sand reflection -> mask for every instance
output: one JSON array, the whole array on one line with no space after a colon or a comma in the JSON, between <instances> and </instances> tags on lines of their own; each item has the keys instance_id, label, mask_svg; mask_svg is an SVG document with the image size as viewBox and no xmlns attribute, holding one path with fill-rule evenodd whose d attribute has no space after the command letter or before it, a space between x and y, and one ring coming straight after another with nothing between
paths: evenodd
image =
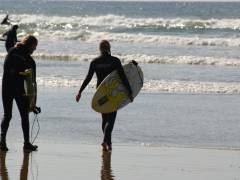
<instances>
[{"instance_id":1,"label":"sand reflection","mask_svg":"<svg viewBox=\"0 0 240 180\"><path fill-rule=\"evenodd\" d=\"M23 180L28 180L29 163L29 157L31 153L28 153L24 152L23 157L23 158L20 174L20 178L18 179ZM3 180L9 180L8 172L6 164L6 157L7 153L5 152L1 152L0 150L0 179Z\"/></svg>"},{"instance_id":2,"label":"sand reflection","mask_svg":"<svg viewBox=\"0 0 240 180\"><path fill-rule=\"evenodd\" d=\"M113 172L111 166L111 156L112 152L107 152L103 151L102 156L102 161L101 176L101 180L114 180L114 177Z\"/></svg>"},{"instance_id":3,"label":"sand reflection","mask_svg":"<svg viewBox=\"0 0 240 180\"><path fill-rule=\"evenodd\" d=\"M8 153L0 151L0 179L3 180L9 180L8 173L6 165L6 154Z\"/></svg>"},{"instance_id":4,"label":"sand reflection","mask_svg":"<svg viewBox=\"0 0 240 180\"><path fill-rule=\"evenodd\" d=\"M23 161L20 174L20 180L27 180L28 178L28 173L29 161L29 157L30 153L24 152Z\"/></svg>"}]
</instances>

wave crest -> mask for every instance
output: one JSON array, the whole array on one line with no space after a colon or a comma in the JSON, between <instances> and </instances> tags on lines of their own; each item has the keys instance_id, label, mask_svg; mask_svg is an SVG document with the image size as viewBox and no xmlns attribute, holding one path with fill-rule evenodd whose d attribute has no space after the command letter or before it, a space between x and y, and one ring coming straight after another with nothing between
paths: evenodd
<instances>
[{"instance_id":1,"label":"wave crest","mask_svg":"<svg viewBox=\"0 0 240 180\"><path fill-rule=\"evenodd\" d=\"M133 18L122 16L111 15L99 16L75 16L67 17L57 16L35 15L22 14L20 15L14 15L10 16L20 25L18 37L21 37L28 33L31 33L37 36L41 36L41 39L53 39L74 40L78 40L90 42L95 42L100 40L103 38L118 42L147 43L156 43L183 46L181 45L194 46L209 46L232 47L240 47L240 37L236 33L240 31L240 19L209 19L205 20L201 19L191 19L177 18L173 19L155 18ZM184 36L167 36L160 32L175 32L176 35L179 32L186 32L189 30L194 30L194 32L202 32L203 29L206 30L230 31L230 34L235 31L234 35L228 37L224 36L212 38L199 35L195 36L193 35L188 37ZM6 31L8 27L2 26L0 28L0 34ZM3 19L5 15L0 15Z\"/></svg>"},{"instance_id":2,"label":"wave crest","mask_svg":"<svg viewBox=\"0 0 240 180\"><path fill-rule=\"evenodd\" d=\"M205 93L214 94L240 94L240 85L239 83L235 83L213 82L208 82L186 81L176 81L154 80L146 80L143 87L142 91L145 92L157 93L161 92L180 93L192 93L201 94ZM37 80L39 86L56 87L78 87L82 84L83 80L77 79L73 79L54 77L51 78L47 77L38 77ZM96 84L96 79L93 79L95 80L91 81L87 88L91 90L95 90Z\"/></svg>"},{"instance_id":3,"label":"wave crest","mask_svg":"<svg viewBox=\"0 0 240 180\"><path fill-rule=\"evenodd\" d=\"M221 66L231 66L240 67L240 58L231 58L233 59L222 57L216 57L194 56L161 56L142 54L128 54L126 55L116 55L123 63L127 63L131 61L131 60L135 60L140 63L157 64L175 64L196 65L202 65ZM98 56L97 54L59 54L39 53L35 53L33 57L40 60L53 61L73 61L88 62ZM2 58L3 59L6 55L6 53L0 53L0 58Z\"/></svg>"},{"instance_id":4,"label":"wave crest","mask_svg":"<svg viewBox=\"0 0 240 180\"><path fill-rule=\"evenodd\" d=\"M135 27L154 28L164 28L168 29L172 28L189 29L225 29L240 30L240 19L201 19L179 18L168 19L164 18L136 18L123 16L113 15L113 14L98 16L69 16L71 17L57 16L35 15L26 14L14 15L14 14L10 16L16 22L22 25L35 25L35 27L40 27L48 29L72 29L81 27L86 26L90 26L99 27L106 26L111 28L120 27L137 28ZM0 18L4 18L5 14L0 14Z\"/></svg>"}]
</instances>

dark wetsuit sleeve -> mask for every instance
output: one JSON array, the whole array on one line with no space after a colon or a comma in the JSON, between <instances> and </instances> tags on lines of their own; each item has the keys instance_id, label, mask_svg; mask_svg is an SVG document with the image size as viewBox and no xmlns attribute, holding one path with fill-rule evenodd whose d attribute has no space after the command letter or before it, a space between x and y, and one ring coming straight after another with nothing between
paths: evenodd
<instances>
[{"instance_id":1,"label":"dark wetsuit sleeve","mask_svg":"<svg viewBox=\"0 0 240 180\"><path fill-rule=\"evenodd\" d=\"M14 37L14 43L18 42L17 41L17 34L15 32Z\"/></svg>"},{"instance_id":2,"label":"dark wetsuit sleeve","mask_svg":"<svg viewBox=\"0 0 240 180\"><path fill-rule=\"evenodd\" d=\"M36 83L36 64L34 60L32 58L32 64L31 64L33 71L34 75L33 73L33 78L35 85Z\"/></svg>"},{"instance_id":3,"label":"dark wetsuit sleeve","mask_svg":"<svg viewBox=\"0 0 240 180\"><path fill-rule=\"evenodd\" d=\"M94 68L95 70L94 65L94 64L95 63L91 62L88 73L79 91L80 95L82 92L91 80L95 71Z\"/></svg>"},{"instance_id":4,"label":"dark wetsuit sleeve","mask_svg":"<svg viewBox=\"0 0 240 180\"><path fill-rule=\"evenodd\" d=\"M120 59L117 64L117 70L120 77L120 78L125 86L128 90L130 95L132 95L132 90L130 86L129 82L126 76L120 61Z\"/></svg>"}]
</instances>

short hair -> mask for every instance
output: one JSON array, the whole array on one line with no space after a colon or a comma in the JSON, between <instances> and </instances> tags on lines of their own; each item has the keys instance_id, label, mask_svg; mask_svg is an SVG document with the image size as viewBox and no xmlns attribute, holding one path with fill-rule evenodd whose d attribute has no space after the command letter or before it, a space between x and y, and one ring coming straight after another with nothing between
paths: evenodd
<instances>
[{"instance_id":1,"label":"short hair","mask_svg":"<svg viewBox=\"0 0 240 180\"><path fill-rule=\"evenodd\" d=\"M12 29L13 28L14 29L18 29L20 27L17 25L13 25Z\"/></svg>"},{"instance_id":2,"label":"short hair","mask_svg":"<svg viewBox=\"0 0 240 180\"><path fill-rule=\"evenodd\" d=\"M23 43L25 45L31 45L39 43L38 42L37 38L35 36L31 35L28 35L24 37L21 41L21 43Z\"/></svg>"},{"instance_id":3,"label":"short hair","mask_svg":"<svg viewBox=\"0 0 240 180\"><path fill-rule=\"evenodd\" d=\"M99 50L100 48L101 53L109 53L111 48L109 41L105 40L102 40L99 45Z\"/></svg>"},{"instance_id":4,"label":"short hair","mask_svg":"<svg viewBox=\"0 0 240 180\"><path fill-rule=\"evenodd\" d=\"M29 49L30 48L34 45L37 45L38 43L38 41L36 37L32 35L28 35L24 37L21 41L22 42L17 43L16 46L17 48L24 47L25 49Z\"/></svg>"}]
</instances>

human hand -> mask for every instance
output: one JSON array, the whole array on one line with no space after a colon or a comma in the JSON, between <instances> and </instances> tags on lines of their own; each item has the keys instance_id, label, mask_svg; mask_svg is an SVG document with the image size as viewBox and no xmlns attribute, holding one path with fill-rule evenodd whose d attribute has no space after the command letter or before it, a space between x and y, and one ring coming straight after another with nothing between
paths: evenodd
<instances>
[{"instance_id":1,"label":"human hand","mask_svg":"<svg viewBox=\"0 0 240 180\"><path fill-rule=\"evenodd\" d=\"M81 97L81 94L79 92L76 96L76 102L80 102L79 101Z\"/></svg>"},{"instance_id":2,"label":"human hand","mask_svg":"<svg viewBox=\"0 0 240 180\"><path fill-rule=\"evenodd\" d=\"M31 69L27 69L23 72L19 72L19 75L26 76L32 76L32 70Z\"/></svg>"},{"instance_id":3,"label":"human hand","mask_svg":"<svg viewBox=\"0 0 240 180\"><path fill-rule=\"evenodd\" d=\"M132 60L131 63L133 63L135 66L139 65L137 64L139 63L134 60Z\"/></svg>"},{"instance_id":4,"label":"human hand","mask_svg":"<svg viewBox=\"0 0 240 180\"><path fill-rule=\"evenodd\" d=\"M131 95L129 95L129 98L132 103L134 99L135 98Z\"/></svg>"},{"instance_id":5,"label":"human hand","mask_svg":"<svg viewBox=\"0 0 240 180\"><path fill-rule=\"evenodd\" d=\"M33 108L33 113L36 114L42 113L41 112L41 108L36 106Z\"/></svg>"}]
</instances>

